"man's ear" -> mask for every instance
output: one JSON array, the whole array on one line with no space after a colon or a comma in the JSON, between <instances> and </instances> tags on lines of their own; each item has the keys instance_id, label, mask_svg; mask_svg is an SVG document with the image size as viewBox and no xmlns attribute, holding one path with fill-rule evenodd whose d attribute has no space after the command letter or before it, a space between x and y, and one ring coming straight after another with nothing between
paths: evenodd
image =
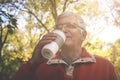
<instances>
[{"instance_id":1,"label":"man's ear","mask_svg":"<svg viewBox=\"0 0 120 80\"><path fill-rule=\"evenodd\" d=\"M82 32L82 38L83 36L82 40L83 42L86 38L87 33L84 29Z\"/></svg>"}]
</instances>

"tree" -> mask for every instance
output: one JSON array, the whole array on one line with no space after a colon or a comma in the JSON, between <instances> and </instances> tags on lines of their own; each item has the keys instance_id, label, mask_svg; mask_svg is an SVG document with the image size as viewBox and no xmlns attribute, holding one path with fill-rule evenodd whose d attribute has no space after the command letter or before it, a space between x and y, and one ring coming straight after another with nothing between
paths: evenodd
<instances>
[{"instance_id":1,"label":"tree","mask_svg":"<svg viewBox=\"0 0 120 80\"><path fill-rule=\"evenodd\" d=\"M0 57L2 61L1 60L0 66L1 64L0 71L1 80L8 80L12 77L11 76L10 74L16 71L21 63L23 61L27 61L31 56L32 51L34 47L34 46L39 38L41 37L41 34L46 31L49 32L50 29L51 31L51 28L45 26L45 24L48 25L52 24L48 21L53 21L56 17L57 15L55 9L56 11L55 4L56 4L53 0L49 1L55 6L51 5L52 10L53 8L52 12L54 19L52 19L51 15L48 15L51 14L46 10L49 8L45 8L43 9L42 7L38 8L36 8L37 2L38 4L37 0L34 2L36 3L32 3L33 1L31 0L30 4L28 6L27 3L26 1L27 8L26 6L22 6L21 8L22 3L20 2L15 2L7 3L10 1L2 1L1 8L1 15L3 15L0 18L1 24L0 28L1 34L0 33L1 44L0 42L1 46L0 48L1 52ZM27 33L26 34L21 32L20 30L16 30L17 26L16 22L17 22L16 18L14 18L18 15L19 11L26 13L27 11L27 15L30 17L25 18L28 22L26 28L25 26L25 31L27 31ZM39 1L41 2L41 6L44 6L48 3L46 0L47 3L44 3L45 2L43 1ZM40 33L37 33L34 31L38 29L40 29L40 31ZM38 14L42 12L42 14L40 16L40 18ZM8 13L14 13L14 16ZM47 16L46 15L42 15L45 13L45 14L49 13ZM36 20L38 23L37 25L37 22L35 27L35 24ZM35 37L36 33L39 37ZM43 32L41 32L42 30L41 29L44 28ZM3 23L5 22L8 22L8 24ZM27 7L31 5L31 8ZM41 10L37 12L38 9L40 9ZM2 17L5 17L4 20ZM44 18L44 22L42 22L43 20ZM7 20L5 20L6 17ZM53 23L52 26L53 28ZM33 39L34 36L34 41ZM25 40L28 39L27 41ZM43 2L44 4L42 4ZM3 8L3 12L2 10ZM35 14L36 12L37 14ZM33 8L35 9L32 9ZM64 9L65 11L65 8ZM48 17L50 18L47 18ZM40 24L42 25L39 25ZM22 34L24 35L21 35ZM25 38L27 39L24 39Z\"/></svg>"},{"instance_id":2,"label":"tree","mask_svg":"<svg viewBox=\"0 0 120 80\"><path fill-rule=\"evenodd\" d=\"M8 71L9 69L10 71L10 67L8 66L6 66L6 60L5 62L6 58L5 60L3 56L4 54L5 56L6 52L4 52L4 48L6 44L7 46L8 36L9 36L15 33L14 32L14 31L17 27L17 19L15 18L15 14L13 15L14 14L10 14L10 13L14 7L12 7L16 4L14 3L10 3L12 4L4 5L8 2L2 1L3 4L0 4L0 77L1 75L0 80L9 79L9 77L8 77L10 73L9 72L9 70L8 73L6 73L5 69L8 68Z\"/></svg>"},{"instance_id":3,"label":"tree","mask_svg":"<svg viewBox=\"0 0 120 80\"><path fill-rule=\"evenodd\" d=\"M93 31L97 31L92 35L91 33L88 33L87 39L84 44L85 47L92 53L96 55L99 55L109 59L109 60L113 61L117 68L119 69L118 67L119 57L116 56L117 52L118 53L120 52L117 50L114 54L115 56L111 55L113 53L114 49L119 49L116 47L119 47L113 44L109 45L102 41L96 38L96 34L98 34L103 30L106 25L106 24L97 26L99 25L97 25L100 20L107 22L109 16L104 14L108 13L110 12L103 10L105 9L100 9L100 5L98 0L91 1L87 0L42 0L26 0L28 1L20 0L13 1L11 0L1 0L2 4L0 5L2 6L0 10L2 10L3 5L4 6L8 6L4 12L5 12L5 14L10 16L11 15L10 13L14 14L14 16L11 16L11 19L8 19L8 22L12 23L12 17L14 20L15 18L18 23L17 27L12 24L10 28L11 28L12 32L8 32L8 36L6 38L4 45L2 46L1 53L1 58L3 61L1 65L5 65L2 67L0 66L0 71L2 75L0 76L2 76L0 80L10 80L12 75L17 71L20 65L23 61L28 61L32 54L32 52L35 46L42 36L46 33L53 30L54 28L53 26L55 25L54 21L55 21L57 16L61 13L65 11L74 11L83 17L83 18L88 25L90 27L86 27L88 28L94 26ZM0 29L3 37L1 38L1 44L5 38L5 35L8 29L7 25L4 24L4 20L5 22L7 21L0 16L1 25L2 25ZM19 26L19 25L24 23L19 22L21 18L26 22L24 26L22 24L22 31ZM0 13L3 17L3 13L1 11ZM111 7L112 10L116 9L113 7L114 8ZM119 17L114 17L118 20ZM114 60L113 59L114 56Z\"/></svg>"}]
</instances>

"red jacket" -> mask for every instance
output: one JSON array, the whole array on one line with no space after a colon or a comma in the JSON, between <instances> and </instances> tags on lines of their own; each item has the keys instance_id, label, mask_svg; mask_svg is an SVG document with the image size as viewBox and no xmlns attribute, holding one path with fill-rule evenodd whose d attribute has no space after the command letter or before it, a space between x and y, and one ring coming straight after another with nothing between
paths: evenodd
<instances>
[{"instance_id":1,"label":"red jacket","mask_svg":"<svg viewBox=\"0 0 120 80\"><path fill-rule=\"evenodd\" d=\"M83 51L83 52L78 60L74 61L71 65L69 65L64 61L62 60L60 55L58 54L53 58L48 61L46 61L38 66L36 69L32 69L30 65L27 63L23 64L15 75L14 75L12 80L119 80L113 65L107 60L103 58L97 56L93 56L88 53L84 48Z\"/></svg>"}]
</instances>

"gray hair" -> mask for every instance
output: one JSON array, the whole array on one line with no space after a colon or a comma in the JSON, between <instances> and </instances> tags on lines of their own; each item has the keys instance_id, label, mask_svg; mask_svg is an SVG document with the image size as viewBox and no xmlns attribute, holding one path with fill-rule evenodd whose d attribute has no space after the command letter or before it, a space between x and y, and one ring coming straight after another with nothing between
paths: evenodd
<instances>
[{"instance_id":1,"label":"gray hair","mask_svg":"<svg viewBox=\"0 0 120 80\"><path fill-rule=\"evenodd\" d=\"M76 22L75 24L76 24L81 28L84 30L86 30L86 25L83 19L78 15L72 12L65 12L61 14L57 17L56 22L60 19L60 18L65 17L71 16L75 18Z\"/></svg>"}]
</instances>

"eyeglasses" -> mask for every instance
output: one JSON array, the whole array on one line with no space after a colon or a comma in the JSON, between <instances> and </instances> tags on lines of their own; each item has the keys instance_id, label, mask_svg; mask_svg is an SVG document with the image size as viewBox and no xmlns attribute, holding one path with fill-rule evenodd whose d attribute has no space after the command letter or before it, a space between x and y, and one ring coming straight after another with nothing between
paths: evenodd
<instances>
[{"instance_id":1,"label":"eyeglasses","mask_svg":"<svg viewBox=\"0 0 120 80\"><path fill-rule=\"evenodd\" d=\"M61 29L65 28L66 29L71 29L80 28L82 28L77 25L78 24L72 23L74 24L70 23L66 23L68 24L60 24L55 26L56 29Z\"/></svg>"}]
</instances>

